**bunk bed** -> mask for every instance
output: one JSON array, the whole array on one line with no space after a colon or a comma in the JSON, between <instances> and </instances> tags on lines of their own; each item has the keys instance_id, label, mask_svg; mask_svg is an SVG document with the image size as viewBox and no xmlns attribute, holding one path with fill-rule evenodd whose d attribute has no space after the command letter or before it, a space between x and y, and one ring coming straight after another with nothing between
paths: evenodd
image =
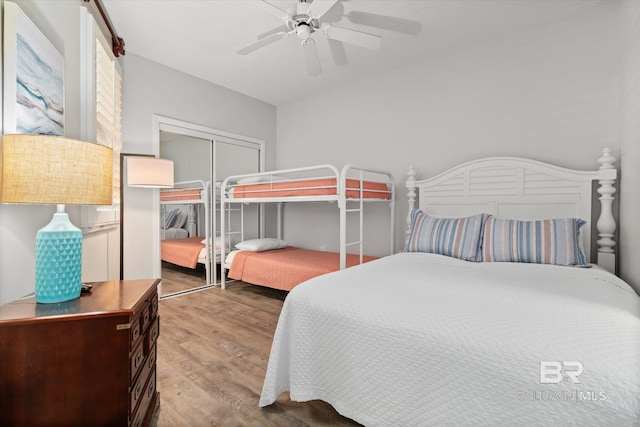
<instances>
[{"instance_id":1,"label":"bunk bed","mask_svg":"<svg viewBox=\"0 0 640 427\"><path fill-rule=\"evenodd\" d=\"M166 262L188 268L195 269L199 263L204 265L206 274L206 285L196 288L199 290L213 286L212 275L212 260L217 252L212 249L214 242L210 239L211 213L211 189L209 184L201 180L194 180L175 183L174 188L160 191L161 216L161 259ZM203 218L198 218L198 211L205 213ZM198 233L198 228L204 228L204 233Z\"/></svg>"},{"instance_id":2,"label":"bunk bed","mask_svg":"<svg viewBox=\"0 0 640 427\"><path fill-rule=\"evenodd\" d=\"M394 252L394 222L395 200L393 177L389 171L347 165L340 170L331 164L227 177L222 183L220 193L221 236L223 240L221 255L224 268L229 270L229 278L240 280L259 285L289 290L302 281L326 273L369 261L375 258L364 255L364 233L363 220L365 203L385 203L389 205L389 254ZM339 210L339 252L335 253L288 247L282 239L282 211L285 203L305 203L310 202L334 202ZM232 251L227 257L226 248L232 248L236 242L245 242L244 225L242 219L237 229L232 229L229 219L231 211L249 203L265 204L272 203L277 205L277 240L281 245L271 250L254 250L249 253ZM357 241L347 242L347 214L357 214L359 229ZM221 273L221 288L226 288L226 275ZM357 253L347 253L348 249L357 247Z\"/></svg>"}]
</instances>

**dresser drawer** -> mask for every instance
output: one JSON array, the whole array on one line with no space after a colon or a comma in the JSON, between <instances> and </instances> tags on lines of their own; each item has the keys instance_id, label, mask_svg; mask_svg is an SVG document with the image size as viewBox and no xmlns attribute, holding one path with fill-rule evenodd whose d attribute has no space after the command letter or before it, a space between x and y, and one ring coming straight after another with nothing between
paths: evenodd
<instances>
[{"instance_id":1,"label":"dresser drawer","mask_svg":"<svg viewBox=\"0 0 640 427\"><path fill-rule=\"evenodd\" d=\"M131 348L134 348L137 342L140 338L142 335L142 326L140 321L140 317L137 317L132 323L131 321L130 332L130 342Z\"/></svg>"},{"instance_id":2,"label":"dresser drawer","mask_svg":"<svg viewBox=\"0 0 640 427\"><path fill-rule=\"evenodd\" d=\"M130 391L130 413L135 412L136 407L142 399L144 397L145 385L148 381L150 373L153 371L156 363L156 348L154 346L145 360L143 365L140 369L140 375L134 383Z\"/></svg>"},{"instance_id":3,"label":"dresser drawer","mask_svg":"<svg viewBox=\"0 0 640 427\"><path fill-rule=\"evenodd\" d=\"M133 382L137 374L140 370L143 365L145 360L145 356L144 347L142 342L140 342L131 355L130 362L130 381Z\"/></svg>"},{"instance_id":4,"label":"dresser drawer","mask_svg":"<svg viewBox=\"0 0 640 427\"><path fill-rule=\"evenodd\" d=\"M141 317L142 331L144 332L148 326L151 319L151 317L150 304L147 304L143 310Z\"/></svg>"},{"instance_id":5,"label":"dresser drawer","mask_svg":"<svg viewBox=\"0 0 640 427\"><path fill-rule=\"evenodd\" d=\"M152 402L153 398L156 393L156 379L155 370L154 368L148 377L143 389L142 393L139 398L139 407L135 410L131 420L133 420L130 425L134 427L138 427L142 426L145 417L147 413L149 408L149 404Z\"/></svg>"},{"instance_id":6,"label":"dresser drawer","mask_svg":"<svg viewBox=\"0 0 640 427\"><path fill-rule=\"evenodd\" d=\"M157 292L151 300L151 316L152 318L156 316L158 312L158 297Z\"/></svg>"},{"instance_id":7,"label":"dresser drawer","mask_svg":"<svg viewBox=\"0 0 640 427\"><path fill-rule=\"evenodd\" d=\"M145 355L149 353L149 349L154 346L159 336L159 317L156 317L154 320L145 336L144 341Z\"/></svg>"}]
</instances>

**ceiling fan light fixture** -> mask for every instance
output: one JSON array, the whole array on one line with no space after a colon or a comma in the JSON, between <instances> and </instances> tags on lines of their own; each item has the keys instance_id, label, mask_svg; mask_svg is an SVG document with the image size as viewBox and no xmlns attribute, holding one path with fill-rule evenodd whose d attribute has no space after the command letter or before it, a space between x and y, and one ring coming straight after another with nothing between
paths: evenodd
<instances>
[{"instance_id":1,"label":"ceiling fan light fixture","mask_svg":"<svg viewBox=\"0 0 640 427\"><path fill-rule=\"evenodd\" d=\"M311 29L308 24L302 23L297 27L296 33L298 37L302 40L305 40L309 38L311 34Z\"/></svg>"}]
</instances>

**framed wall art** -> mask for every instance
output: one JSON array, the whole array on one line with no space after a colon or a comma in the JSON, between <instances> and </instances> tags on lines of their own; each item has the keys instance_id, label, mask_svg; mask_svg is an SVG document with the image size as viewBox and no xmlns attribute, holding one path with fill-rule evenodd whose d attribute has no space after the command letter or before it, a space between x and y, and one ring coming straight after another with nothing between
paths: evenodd
<instances>
[{"instance_id":1,"label":"framed wall art","mask_svg":"<svg viewBox=\"0 0 640 427\"><path fill-rule=\"evenodd\" d=\"M3 133L42 134L64 136L64 58L16 4L6 1L4 5L4 30L3 34L4 52Z\"/></svg>"}]
</instances>

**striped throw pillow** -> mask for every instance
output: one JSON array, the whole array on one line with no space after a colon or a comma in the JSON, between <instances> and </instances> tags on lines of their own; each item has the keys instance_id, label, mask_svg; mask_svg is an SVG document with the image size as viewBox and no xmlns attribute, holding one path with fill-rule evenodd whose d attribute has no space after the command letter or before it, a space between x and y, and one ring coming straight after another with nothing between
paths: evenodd
<instances>
[{"instance_id":1,"label":"striped throw pillow","mask_svg":"<svg viewBox=\"0 0 640 427\"><path fill-rule=\"evenodd\" d=\"M173 226L174 223L176 219L177 214L180 212L180 209L175 209L170 212L166 213L165 214L164 221L161 225L164 229L168 229Z\"/></svg>"},{"instance_id":2,"label":"striped throw pillow","mask_svg":"<svg viewBox=\"0 0 640 427\"><path fill-rule=\"evenodd\" d=\"M420 210L413 210L411 214L411 232L405 252L423 252L439 254L458 258L469 261L482 261L481 247L483 226L486 214L478 214L473 216L457 218L444 218L434 217L424 213Z\"/></svg>"},{"instance_id":3,"label":"striped throw pillow","mask_svg":"<svg viewBox=\"0 0 640 427\"><path fill-rule=\"evenodd\" d=\"M532 221L522 221L496 218L490 215L486 220L483 241L483 260L490 262L514 262L548 264L571 266L589 266L579 243L579 230L586 222L580 219L573 218L551 219Z\"/></svg>"}]
</instances>

